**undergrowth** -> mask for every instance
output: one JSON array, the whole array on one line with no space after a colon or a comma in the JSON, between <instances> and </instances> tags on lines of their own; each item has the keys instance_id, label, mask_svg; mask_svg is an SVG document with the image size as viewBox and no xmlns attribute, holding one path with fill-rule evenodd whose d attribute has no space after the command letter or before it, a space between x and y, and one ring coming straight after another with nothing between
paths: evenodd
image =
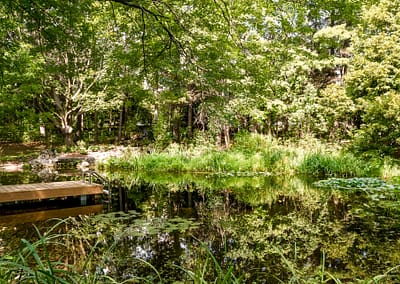
<instances>
[{"instance_id":1,"label":"undergrowth","mask_svg":"<svg viewBox=\"0 0 400 284\"><path fill-rule=\"evenodd\" d=\"M147 267L155 276L143 275L133 275L121 282L112 276L107 274L104 268L109 267L107 254L111 256L114 245L110 244L106 246L98 241L92 246L87 246L89 239L82 239L83 235L79 236L57 233L56 228L68 221L62 221L53 226L50 230L43 234L37 230L38 240L33 242L22 238L20 247L18 251L0 257L0 284L25 283L43 284L47 283L78 284L95 283L170 283L171 279L163 279L162 274L149 262L143 259L137 259L138 263ZM179 266L175 267L183 272L182 279L177 279L172 283L193 283L197 284L214 283L226 284L247 283L243 276L237 271L233 262L223 265L205 243L201 243L196 260L190 268ZM282 265L282 269L289 278L284 281L275 277L276 283L345 283L328 271L325 266L325 256L323 252L321 263L312 274L306 273L294 262L286 258L284 254L279 248L275 248L280 261ZM87 256L81 259L80 263L70 264L66 260L68 249L63 241L71 237L85 242L87 251L83 253ZM371 279L360 280L356 283L394 283L400 279L395 272L399 272L400 266L396 266L386 272ZM65 251L61 254L57 248Z\"/></svg>"},{"instance_id":2,"label":"undergrowth","mask_svg":"<svg viewBox=\"0 0 400 284\"><path fill-rule=\"evenodd\" d=\"M230 173L239 175L244 172L256 174L275 175L292 175L301 174L318 177L354 177L379 176L384 174L388 176L397 171L398 167L393 165L389 167L387 163L380 159L374 159L366 160L336 146L325 144L313 139L299 143L284 142L265 135L255 134L239 134L232 146L227 149L209 145L200 147L189 146L185 147L181 145L173 144L161 151L153 151L149 153L127 152L123 158L112 158L99 166L110 170L119 169L127 169L143 171L185 173L209 173L213 174Z\"/></svg>"}]
</instances>

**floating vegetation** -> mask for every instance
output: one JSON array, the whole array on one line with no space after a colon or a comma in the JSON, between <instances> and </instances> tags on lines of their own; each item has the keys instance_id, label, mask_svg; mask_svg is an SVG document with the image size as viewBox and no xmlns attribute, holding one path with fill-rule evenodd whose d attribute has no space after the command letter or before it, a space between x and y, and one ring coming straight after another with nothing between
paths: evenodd
<instances>
[{"instance_id":1,"label":"floating vegetation","mask_svg":"<svg viewBox=\"0 0 400 284\"><path fill-rule=\"evenodd\" d=\"M332 179L321 180L314 183L315 186L321 188L334 190L338 190L349 195L351 200L353 198L357 200L359 204L356 206L357 201L353 203L352 213L356 216L378 215L380 211L384 211L386 216L385 217L391 218L400 213L400 184L390 184L378 178L351 178L347 179L341 178L330 178Z\"/></svg>"},{"instance_id":2,"label":"floating vegetation","mask_svg":"<svg viewBox=\"0 0 400 284\"><path fill-rule=\"evenodd\" d=\"M351 178L347 179L343 178L329 178L331 179L321 180L314 183L315 186L320 188L340 190L341 191L345 191L349 193L362 192L368 195L371 200L398 200L400 197L400 184L389 184L382 180L378 178Z\"/></svg>"},{"instance_id":3,"label":"floating vegetation","mask_svg":"<svg viewBox=\"0 0 400 284\"><path fill-rule=\"evenodd\" d=\"M356 189L368 191L369 190L400 190L400 185L388 184L382 180L378 178L329 178L331 179L321 180L314 183L314 185L321 188L325 188L345 190L352 190Z\"/></svg>"}]
</instances>

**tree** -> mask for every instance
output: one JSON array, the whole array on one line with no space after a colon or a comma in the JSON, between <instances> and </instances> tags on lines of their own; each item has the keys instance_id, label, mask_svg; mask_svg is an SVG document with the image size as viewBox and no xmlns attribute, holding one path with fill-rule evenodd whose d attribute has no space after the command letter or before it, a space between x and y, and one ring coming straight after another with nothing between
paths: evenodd
<instances>
[{"instance_id":1,"label":"tree","mask_svg":"<svg viewBox=\"0 0 400 284\"><path fill-rule=\"evenodd\" d=\"M0 33L5 40L0 48L8 52L6 56L1 56L4 88L3 97L13 95L14 103L28 101L44 122L59 129L67 145L71 145L74 139L82 139L84 127L93 126L96 142L101 128L113 130L107 135L116 137L118 142L125 135L139 130L138 123L151 124L154 137L160 141L189 141L197 135L204 135L222 145L229 146L232 134L241 130L255 131L283 137L300 137L310 134L331 138L346 133L351 122L339 123L342 118L348 117L348 112L333 113L330 101L340 105L349 101L350 92L339 90L332 83L344 86L343 78L349 64L351 31L358 23L361 6L371 0L321 1L234 1L213 0L191 1L127 1L123 0L103 1L88 0L59 2L55 0L35 1L16 0L0 4L3 14L13 14L0 29ZM13 66L22 66L28 70L17 75ZM18 86L10 87L16 78L20 82ZM18 38L10 36L16 28Z\"/></svg>"},{"instance_id":2,"label":"tree","mask_svg":"<svg viewBox=\"0 0 400 284\"><path fill-rule=\"evenodd\" d=\"M31 50L31 45L24 40L25 29L23 21L12 7L11 3L5 3L0 6L0 15L1 19L0 32L0 118L1 121L0 134L6 140L15 141L19 141L38 138L39 123L39 119L36 110L35 96L41 89L40 83L36 80L38 75L42 73L42 60L36 57Z\"/></svg>"},{"instance_id":3,"label":"tree","mask_svg":"<svg viewBox=\"0 0 400 284\"><path fill-rule=\"evenodd\" d=\"M400 48L399 44L400 38L400 2L384 0L363 11L361 24L356 30L356 35L353 40L353 56L349 74L346 79L348 94L358 103L361 120L360 128L357 132L357 138L354 144L361 150L374 150L382 154L388 154L398 156L400 152L400 143L398 136L400 130L398 122L398 112L400 105L400 82L399 78L400 70Z\"/></svg>"},{"instance_id":4,"label":"tree","mask_svg":"<svg viewBox=\"0 0 400 284\"><path fill-rule=\"evenodd\" d=\"M32 96L35 103L35 107L49 129L52 125L58 129L64 138L64 143L69 146L73 145L73 140L81 137L84 124L84 114L90 114L119 108L123 101L123 94L117 92L111 76L118 77L109 69L116 66L110 59L115 55L115 51L120 45L121 37L115 38L115 26L110 23L111 14L109 4L100 4L91 0L78 2L68 1L64 3L48 0L40 3L36 2L17 1L9 4L8 9L24 20L20 25L24 32L20 41L24 42L30 55L34 58L37 66L42 72L35 72L30 81L25 80L19 89L21 98L25 98L27 89L34 87L35 92ZM107 22L101 21L101 17L107 17Z\"/></svg>"}]
</instances>

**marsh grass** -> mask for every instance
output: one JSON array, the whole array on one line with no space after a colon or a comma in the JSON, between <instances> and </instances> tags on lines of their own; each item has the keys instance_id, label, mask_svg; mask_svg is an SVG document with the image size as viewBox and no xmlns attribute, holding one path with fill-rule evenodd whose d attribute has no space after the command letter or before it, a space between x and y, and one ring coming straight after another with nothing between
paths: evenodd
<instances>
[{"instance_id":1,"label":"marsh grass","mask_svg":"<svg viewBox=\"0 0 400 284\"><path fill-rule=\"evenodd\" d=\"M25 239L21 239L20 247L16 250L0 257L0 283L35 283L39 284L46 283L53 283L70 284L75 283L79 284L94 283L116 283L114 280L106 275L93 272L92 265L102 265L97 262L93 263L93 255L96 250L98 243L93 246L89 247L89 252L87 252L85 258L80 259L79 263L69 264L67 258L68 249L65 241L71 237L70 235L56 232L59 227L66 223L69 218L58 222L43 234L35 227L37 238L36 242Z\"/></svg>"},{"instance_id":2,"label":"marsh grass","mask_svg":"<svg viewBox=\"0 0 400 284\"><path fill-rule=\"evenodd\" d=\"M58 260L51 260L49 251L48 249L50 245L60 245L57 240L63 235L57 234L46 234L42 235L36 227L35 228L39 239L35 242L31 242L25 239L22 239L20 248L17 254L13 256L3 256L0 260L0 276L4 283L12 283L15 281L18 283L70 283L74 275L69 270L68 265ZM51 232L53 228L48 232Z\"/></svg>"},{"instance_id":3,"label":"marsh grass","mask_svg":"<svg viewBox=\"0 0 400 284\"><path fill-rule=\"evenodd\" d=\"M332 153L316 152L306 154L303 160L298 167L298 173L318 177L354 177L379 176L380 165L373 162L366 161L353 155L350 153Z\"/></svg>"},{"instance_id":4,"label":"marsh grass","mask_svg":"<svg viewBox=\"0 0 400 284\"><path fill-rule=\"evenodd\" d=\"M110 158L103 167L111 170L116 169L124 169L159 172L183 173L236 174L247 173L273 175L291 175L302 174L317 177L359 177L384 175L389 177L394 176L400 172L395 162L385 162L380 158L366 160L349 152L346 152L338 146L322 143L315 139L310 138L306 141L298 142L284 142L266 135L254 134L241 134L236 137L233 145L228 149L221 149L211 145L198 147L173 144L162 151L153 151L145 154L141 153L128 154L121 158Z\"/></svg>"},{"instance_id":5,"label":"marsh grass","mask_svg":"<svg viewBox=\"0 0 400 284\"><path fill-rule=\"evenodd\" d=\"M26 283L45 284L49 283L73 284L106 283L170 283L171 279L163 279L160 272L148 261L138 258L136 260L138 264L147 267L153 272L154 276L148 275L131 275L129 279L119 282L114 278L101 271L103 267L108 267L105 260L109 254L112 260L112 251L115 247L115 244L110 244L102 248L105 251L103 256L99 255L97 250L98 242L93 246L89 246L89 251L85 253L85 258L80 258L80 263L68 264L65 254L69 252L64 241L69 238L82 239L86 238L90 239L90 236L80 235L60 234L56 232L57 228L68 223L71 219L66 219L56 224L43 234L35 227L37 236L37 240L33 242L25 239L21 239L21 244L18 250L9 254L0 257L0 283ZM209 281L216 283L242 283L241 278L234 275L234 268L231 264L227 268L223 268L205 244L201 244L201 259L196 262L194 271L192 270L177 266L177 269L182 270L186 275L182 278L189 279L190 283L210 283ZM178 278L175 283L180 283ZM60 256L54 258L54 254ZM60 250L65 252L59 254Z\"/></svg>"},{"instance_id":6,"label":"marsh grass","mask_svg":"<svg viewBox=\"0 0 400 284\"><path fill-rule=\"evenodd\" d=\"M104 167L110 169L128 169L159 172L167 172L182 173L186 172L199 173L238 173L247 172L268 173L276 171L281 168L277 166L279 162L283 157L285 153L275 140L265 136L257 135L238 136L238 141L229 149L222 149L212 146L192 147L194 146L185 147L173 145L160 152L156 151L144 154L128 154L121 158L113 158L108 160Z\"/></svg>"},{"instance_id":7,"label":"marsh grass","mask_svg":"<svg viewBox=\"0 0 400 284\"><path fill-rule=\"evenodd\" d=\"M277 253L278 253L283 264L289 275L289 280L283 281L280 279L276 278L277 283L288 284L286 283L301 284L316 284L329 283L342 284L347 283L370 284L379 284L400 283L400 278L399 274L400 270L400 265L393 267L389 269L383 273L368 279L355 279L349 282L349 279L343 280L340 276L336 276L335 273L330 272L326 267L326 256L325 252L322 252L321 259L321 263L312 274L309 273L305 274L302 268L297 267L296 263L286 258L283 253L279 248L275 248Z\"/></svg>"}]
</instances>

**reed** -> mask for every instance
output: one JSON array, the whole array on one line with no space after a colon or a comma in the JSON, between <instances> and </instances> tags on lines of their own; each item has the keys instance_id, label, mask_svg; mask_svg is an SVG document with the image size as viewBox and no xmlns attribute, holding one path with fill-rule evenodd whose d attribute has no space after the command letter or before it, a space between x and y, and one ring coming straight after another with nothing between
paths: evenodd
<instances>
[{"instance_id":1,"label":"reed","mask_svg":"<svg viewBox=\"0 0 400 284\"><path fill-rule=\"evenodd\" d=\"M350 153L343 153L315 152L306 154L303 160L299 165L297 169L297 173L319 177L356 177L379 176L380 165L370 161L366 161L353 155Z\"/></svg>"},{"instance_id":2,"label":"reed","mask_svg":"<svg viewBox=\"0 0 400 284\"><path fill-rule=\"evenodd\" d=\"M98 244L90 247L88 252L85 252L86 258L80 259L79 263L70 264L66 257L69 251L65 241L74 236L62 233L57 233L58 228L66 224L69 219L65 219L58 222L49 229L43 234L35 227L36 232L38 237L36 241L21 239L20 247L16 251L10 252L0 257L0 283L25 283L34 284L51 283L72 284L77 283L81 284L92 283L116 283L113 279L107 276L93 272L92 265L93 255ZM95 261L96 265L102 265Z\"/></svg>"},{"instance_id":3,"label":"reed","mask_svg":"<svg viewBox=\"0 0 400 284\"><path fill-rule=\"evenodd\" d=\"M48 249L49 245L61 245L57 240L63 235L57 234L41 234L35 226L38 236L38 240L35 242L31 242L25 239L21 239L21 246L19 250L15 255L11 256L10 255L4 256L0 259L0 278L6 283L14 283L15 280L18 283L71 283L74 276L70 269L69 265L59 260L52 260Z\"/></svg>"},{"instance_id":4,"label":"reed","mask_svg":"<svg viewBox=\"0 0 400 284\"><path fill-rule=\"evenodd\" d=\"M153 151L149 153L129 153L121 158L110 158L102 167L110 170L123 169L157 172L184 173L211 173L216 174L227 173L241 176L242 173L284 175L292 175L301 174L318 177L357 177L373 176L394 177L399 175L399 169L396 163L377 158L367 160L344 151L337 146L324 144L317 140L311 139L301 143L283 142L268 136L256 134L241 134L236 137L235 142L230 149L221 149L211 145L198 147L190 146L186 147L174 144L163 151Z\"/></svg>"},{"instance_id":5,"label":"reed","mask_svg":"<svg viewBox=\"0 0 400 284\"><path fill-rule=\"evenodd\" d=\"M283 168L277 166L285 155L285 151L272 139L261 135L250 135L248 136L239 136L238 141L229 149L221 149L214 146L188 147L170 147L162 151L143 154L128 154L121 158L112 158L100 167L108 169L126 169L147 171L160 172L189 173L222 173L263 172L267 173L274 172Z\"/></svg>"},{"instance_id":6,"label":"reed","mask_svg":"<svg viewBox=\"0 0 400 284\"><path fill-rule=\"evenodd\" d=\"M185 273L192 283L197 284L217 283L224 284L234 284L245 283L245 282L242 276L235 276L235 268L233 263L228 264L226 268L221 265L214 255L206 245L202 243L203 254L205 254L196 264L194 270L187 269L180 267Z\"/></svg>"}]
</instances>

